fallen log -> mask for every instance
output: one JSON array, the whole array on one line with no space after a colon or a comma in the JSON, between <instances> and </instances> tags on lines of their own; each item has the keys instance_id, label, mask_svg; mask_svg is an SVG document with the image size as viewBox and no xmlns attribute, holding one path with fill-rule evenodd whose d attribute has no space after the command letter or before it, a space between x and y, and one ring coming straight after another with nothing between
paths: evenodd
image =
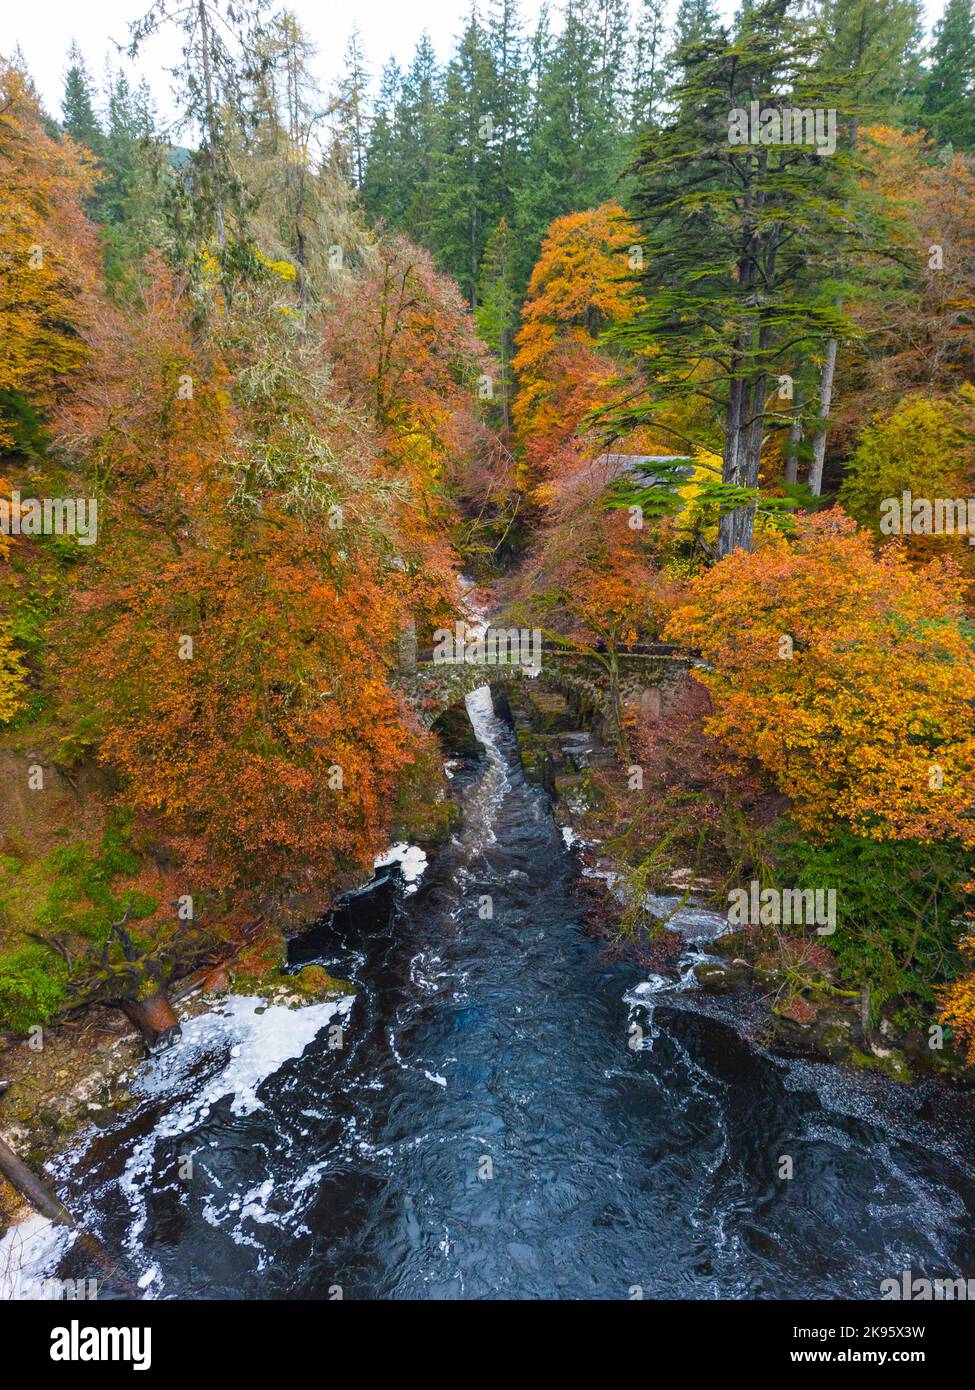
<instances>
[{"instance_id":1,"label":"fallen log","mask_svg":"<svg viewBox=\"0 0 975 1390\"><path fill-rule=\"evenodd\" d=\"M155 1055L173 1045L181 1036L181 1028L165 988L161 987L144 999L138 1000L121 1000L119 1006L140 1032L149 1055Z\"/></svg>"},{"instance_id":2,"label":"fallen log","mask_svg":"<svg viewBox=\"0 0 975 1390\"><path fill-rule=\"evenodd\" d=\"M76 1228L77 1223L68 1209L18 1157L6 1142L0 1137L0 1172L37 1212L56 1223Z\"/></svg>"},{"instance_id":3,"label":"fallen log","mask_svg":"<svg viewBox=\"0 0 975 1390\"><path fill-rule=\"evenodd\" d=\"M105 1276L107 1282L114 1282L126 1297L136 1299L141 1296L138 1289L119 1268L117 1263L96 1237L80 1228L72 1213L56 1195L52 1193L30 1168L20 1160L8 1144L0 1137L0 1172L34 1209L54 1223L69 1227L77 1233L78 1244L89 1256Z\"/></svg>"}]
</instances>

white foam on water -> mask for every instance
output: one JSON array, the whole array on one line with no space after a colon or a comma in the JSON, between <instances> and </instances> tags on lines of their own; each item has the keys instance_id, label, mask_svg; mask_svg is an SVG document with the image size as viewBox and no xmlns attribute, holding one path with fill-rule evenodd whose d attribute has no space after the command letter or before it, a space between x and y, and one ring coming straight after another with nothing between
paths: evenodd
<instances>
[{"instance_id":1,"label":"white foam on water","mask_svg":"<svg viewBox=\"0 0 975 1390\"><path fill-rule=\"evenodd\" d=\"M395 863L400 864L407 894L416 892L420 880L428 865L427 854L419 847L402 841L390 847L385 853L375 857L374 868L386 867Z\"/></svg>"},{"instance_id":2,"label":"white foam on water","mask_svg":"<svg viewBox=\"0 0 975 1390\"><path fill-rule=\"evenodd\" d=\"M155 1102L173 1099L150 1133L135 1143L118 1180L133 1212L124 1246L134 1262L145 1264L142 1235L148 1220L146 1186L151 1177L157 1142L190 1132L205 1120L217 1103L229 1097L232 1114L244 1117L263 1107L257 1089L289 1060L301 1055L313 1038L334 1019L346 1016L354 1003L352 995L296 1009L270 1004L263 997L230 995L211 1011L185 1022L180 1044L143 1064L129 1088L135 1098ZM0 1245L0 1297L4 1297L2 1279L6 1269L16 1271L20 1281L41 1279L55 1269L74 1235L71 1231L37 1218L12 1229ZM260 1223L273 1187L266 1183L242 1195L238 1203L242 1215ZM151 1297L159 1294L163 1280L157 1265L147 1266L138 1283ZM66 1157L69 1164L86 1150L84 1145Z\"/></svg>"},{"instance_id":3,"label":"white foam on water","mask_svg":"<svg viewBox=\"0 0 975 1390\"><path fill-rule=\"evenodd\" d=\"M352 996L292 1010L284 1005L268 1005L261 996L229 996L217 1009L184 1023L182 1041L177 1047L151 1060L132 1083L133 1094L155 1098L173 1089L208 1055L225 1050L226 1060L188 1100L163 1117L152 1137L171 1137L187 1131L205 1119L214 1105L226 1096L232 1096L231 1109L235 1115L247 1115L261 1107L256 1088L291 1058L297 1057L334 1016L347 1014L353 1002Z\"/></svg>"},{"instance_id":4,"label":"white foam on water","mask_svg":"<svg viewBox=\"0 0 975 1390\"><path fill-rule=\"evenodd\" d=\"M0 1241L0 1301L33 1301L51 1298L50 1290L45 1287L44 1280L70 1247L75 1237L75 1231L68 1227L54 1223L40 1215L36 1215L11 1227Z\"/></svg>"}]
</instances>

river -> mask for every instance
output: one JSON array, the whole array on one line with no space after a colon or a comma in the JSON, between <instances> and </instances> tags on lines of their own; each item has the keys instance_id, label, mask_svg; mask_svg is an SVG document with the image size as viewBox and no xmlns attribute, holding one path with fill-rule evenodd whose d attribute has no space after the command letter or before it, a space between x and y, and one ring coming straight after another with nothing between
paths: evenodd
<instances>
[{"instance_id":1,"label":"river","mask_svg":"<svg viewBox=\"0 0 975 1390\"><path fill-rule=\"evenodd\" d=\"M358 987L354 1000L292 1012L234 998L187 1025L183 1043L143 1068L133 1108L76 1144L52 1167L65 1197L151 1298L329 1298L879 1298L881 1281L902 1274L975 1277L975 1182L971 1168L972 1101L931 1082L907 1089L881 1078L769 1058L691 987L649 978L635 963L609 959L581 926L574 866L542 790L522 777L511 731L493 712L486 689L468 698L471 717L487 756L453 779L464 817L462 830L434 858L415 892L398 894L393 922L366 893L293 945L295 962L317 961ZM76 1277L91 1272L65 1238L50 1233L32 1271Z\"/></svg>"}]
</instances>

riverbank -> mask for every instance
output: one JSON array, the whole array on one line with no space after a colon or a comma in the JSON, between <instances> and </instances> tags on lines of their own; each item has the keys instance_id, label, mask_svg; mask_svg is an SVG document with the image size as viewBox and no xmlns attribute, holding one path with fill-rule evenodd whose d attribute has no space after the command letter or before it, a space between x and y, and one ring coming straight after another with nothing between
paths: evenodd
<instances>
[{"instance_id":1,"label":"riverbank","mask_svg":"<svg viewBox=\"0 0 975 1390\"><path fill-rule=\"evenodd\" d=\"M315 964L357 989L341 1019L328 1004L289 1012L230 996L185 1025L181 1045L144 1064L133 1083L133 1105L103 1129L82 1132L50 1163L49 1178L148 1298L350 1298L627 1298L636 1283L648 1298L876 1298L882 1280L903 1267L953 1275L969 1262L975 1198L969 1164L971 1106L940 1088L897 1086L882 1075L776 1059L749 1038L751 993L721 996L698 988L692 970L722 918L685 906L686 951L675 978L606 947L582 921L581 875L541 788L524 779L513 733L480 692L468 703L482 753L452 770L462 823L407 894L382 870L378 885L351 895L345 907L291 943L290 964ZM91 1273L78 1249L62 1250L42 1241L32 1268L38 1277L78 1278ZM782 1154L794 1159L789 1181L780 1172Z\"/></svg>"},{"instance_id":2,"label":"riverbank","mask_svg":"<svg viewBox=\"0 0 975 1390\"><path fill-rule=\"evenodd\" d=\"M747 1010L751 1038L781 1056L875 1071L900 1084L924 1075L966 1089L975 1088L975 1073L953 1050L942 1029L917 1021L905 1024L894 1007L872 1012L869 990L845 988L827 936L758 926L734 927L729 923L729 863L712 853L692 867L680 862L680 838L664 823L661 839L674 844L656 859L629 817L634 809L634 773L639 773L639 800L663 803L673 787L653 782L654 770L623 763L608 739L604 719L560 695L526 688L515 696L497 694L506 715L512 719L525 775L548 790L563 836L577 863L586 920L609 952L625 955L676 980L680 974L688 938L696 942L703 918L709 920L709 951L693 964L691 986L713 996L748 995L754 1005Z\"/></svg>"},{"instance_id":3,"label":"riverbank","mask_svg":"<svg viewBox=\"0 0 975 1390\"><path fill-rule=\"evenodd\" d=\"M0 1134L29 1166L39 1172L86 1128L107 1129L129 1110L133 1102L132 1082L147 1060L141 1035L118 1010L96 1005L44 1031L43 1047L34 1051L26 1042L0 1046L0 1066L5 1086L0 1097ZM353 992L348 981L334 979L318 966L310 965L286 974L278 961L262 967L252 959L240 964L231 963L193 975L174 989L171 996L181 1029L212 1011L223 997L254 998L262 1011L273 1007L294 1010L347 997ZM17 1192L0 1177L0 1233L34 1215Z\"/></svg>"},{"instance_id":4,"label":"riverbank","mask_svg":"<svg viewBox=\"0 0 975 1390\"><path fill-rule=\"evenodd\" d=\"M31 942L33 976L24 997L27 1018L40 1018L40 1026L0 1034L0 1133L29 1166L40 1170L86 1125L107 1126L129 1106L131 1078L146 1057L145 1038L120 1009L100 1002L38 1014L38 986L59 960L41 945ZM66 936L65 919L96 908L121 915L125 900L152 887L154 899L175 902L181 887L175 876L149 883L152 855L136 852L129 840L113 829L107 812L108 790L92 768L70 782L56 770L46 769L47 793L39 811L12 790L26 784L19 762L0 799L0 835L8 853L0 868L10 878L9 893L17 904L16 933L10 939L30 941L28 930L43 907L60 926L59 941ZM296 975L284 972L288 941L332 908L358 881L346 880L288 900L272 917L209 939L203 952L194 941L174 952L168 994L180 1026L210 1008L214 999L231 991L262 996L290 1007L333 998L349 987L313 966ZM450 772L439 747L422 747L390 810L391 849L376 857L376 866L399 862L407 885L415 882L430 852L456 829L456 808L449 796ZM0 1226L24 1215L19 1195L0 1176ZM79 952L91 943L79 936ZM67 842L68 826L76 841Z\"/></svg>"}]
</instances>

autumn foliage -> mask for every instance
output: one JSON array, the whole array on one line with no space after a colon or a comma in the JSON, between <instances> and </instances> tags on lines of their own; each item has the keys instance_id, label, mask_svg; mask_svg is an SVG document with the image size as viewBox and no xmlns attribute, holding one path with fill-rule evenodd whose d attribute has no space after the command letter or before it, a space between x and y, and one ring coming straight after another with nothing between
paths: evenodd
<instances>
[{"instance_id":1,"label":"autumn foliage","mask_svg":"<svg viewBox=\"0 0 975 1390\"><path fill-rule=\"evenodd\" d=\"M588 412L609 401L620 367L598 344L599 333L610 324L627 321L638 307L628 263L628 250L635 241L635 230L614 200L595 209L558 218L549 229L530 281L513 365L520 384L513 417L530 466L539 471L551 471L559 450L571 442Z\"/></svg>"},{"instance_id":2,"label":"autumn foliage","mask_svg":"<svg viewBox=\"0 0 975 1390\"><path fill-rule=\"evenodd\" d=\"M232 317L216 315L206 336L193 339L171 277L158 265L142 312L105 311L94 332L92 370L63 422L64 442L80 456L97 456L106 475L104 541L62 627L59 640L90 652L84 673L63 682L66 723L85 730L98 755L121 779L121 797L151 834L163 835L182 866L188 889L213 900L230 891L266 903L365 874L381 843L389 805L419 737L390 681L400 627L412 609L410 570L420 570L420 597L428 599L439 572L439 603L448 603L449 566L424 568L428 553L403 526L412 498L389 483L383 461L384 437L350 412L316 360L321 348L289 313L288 280L275 274L237 287Z\"/></svg>"},{"instance_id":3,"label":"autumn foliage","mask_svg":"<svg viewBox=\"0 0 975 1390\"><path fill-rule=\"evenodd\" d=\"M54 140L47 128L43 114L24 74L13 66L0 64L0 397L0 447L14 441L13 397L21 397L35 411L43 411L84 358L84 330L93 311L99 276L96 232L82 208L98 177L91 155L68 140Z\"/></svg>"},{"instance_id":4,"label":"autumn foliage","mask_svg":"<svg viewBox=\"0 0 975 1390\"><path fill-rule=\"evenodd\" d=\"M803 519L795 540L771 538L753 553L736 552L692 584L690 601L674 613L667 635L699 652L707 665L696 676L709 689L715 706L706 728L740 755L761 760L779 790L792 800L796 821L813 836L824 836L840 821L873 838L975 841L975 737L970 713L975 695L975 648L962 622L957 575L947 561L916 571L893 546L877 557L868 538L839 510Z\"/></svg>"}]
</instances>

